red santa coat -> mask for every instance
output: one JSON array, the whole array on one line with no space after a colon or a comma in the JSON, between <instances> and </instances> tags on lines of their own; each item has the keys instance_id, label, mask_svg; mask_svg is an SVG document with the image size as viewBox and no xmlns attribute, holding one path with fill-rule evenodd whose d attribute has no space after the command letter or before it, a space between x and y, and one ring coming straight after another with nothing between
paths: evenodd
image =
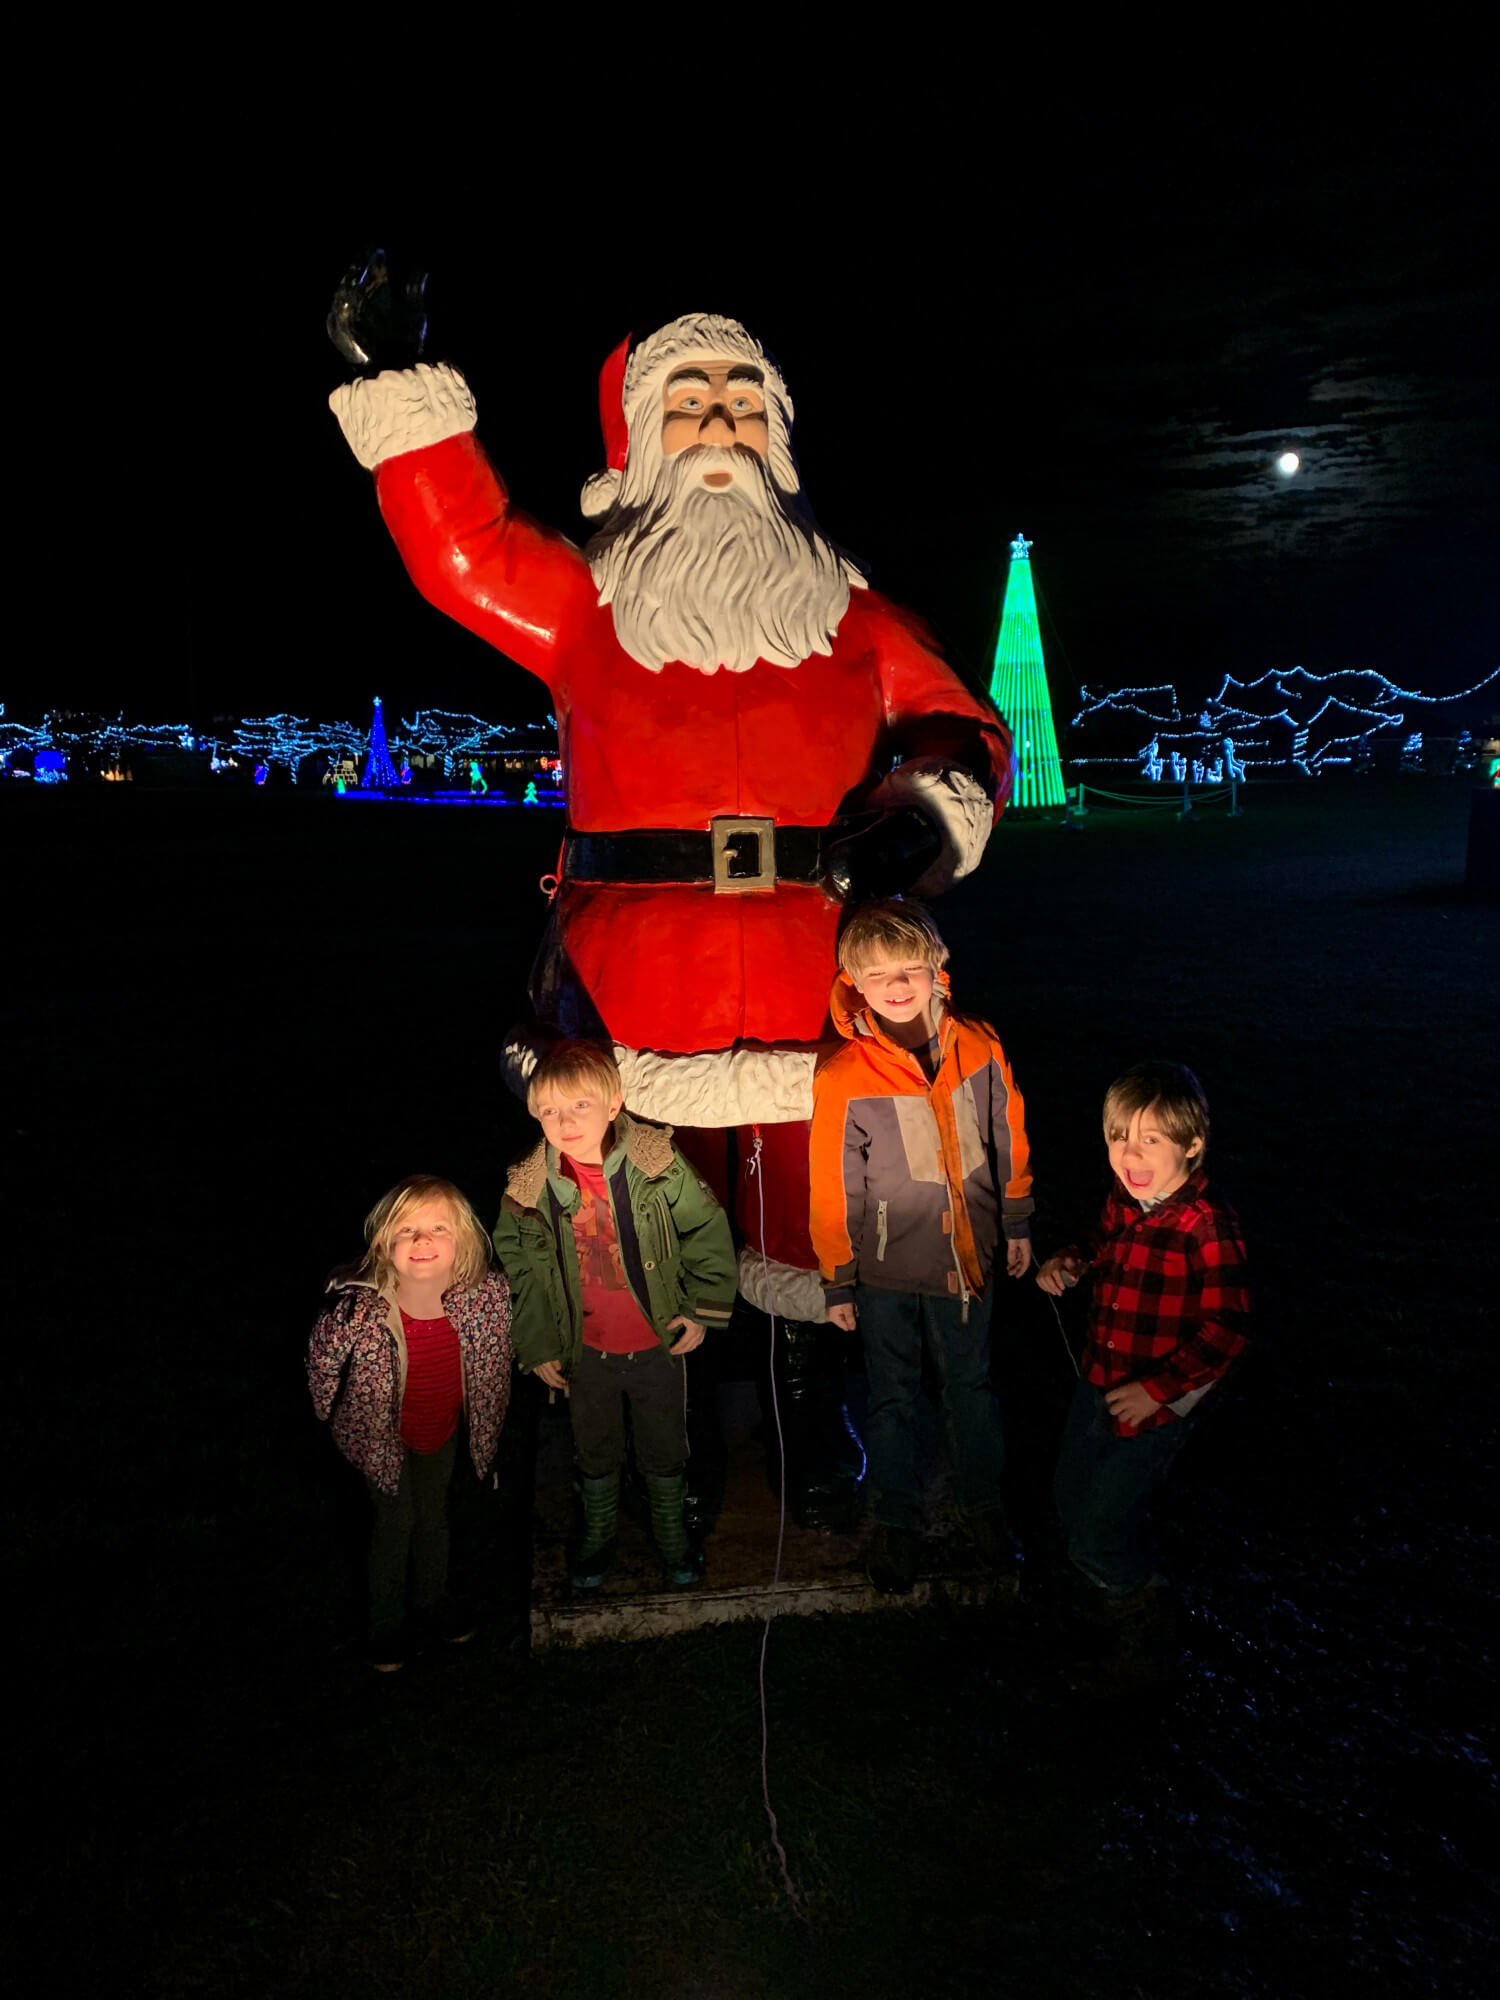
<instances>
[{"instance_id":1,"label":"red santa coat","mask_svg":"<svg viewBox=\"0 0 1500 2000\"><path fill-rule=\"evenodd\" d=\"M1002 809L1012 773L1009 733L991 708L964 688L919 622L872 591L855 590L828 657L817 655L790 670L760 662L747 673L703 672L675 662L652 673L624 652L580 550L511 507L506 489L471 431L379 461L375 479L381 511L412 578L429 601L546 682L559 723L569 827L582 832L707 828L719 815L765 817L781 826L826 827L851 793L872 790L897 759L938 758L973 775ZM559 892L559 928L572 967L611 1036L632 1048L695 1052L815 1041L824 1029L839 907L818 885L784 881L769 889L723 893L704 883L638 885L565 881Z\"/></svg>"}]
</instances>

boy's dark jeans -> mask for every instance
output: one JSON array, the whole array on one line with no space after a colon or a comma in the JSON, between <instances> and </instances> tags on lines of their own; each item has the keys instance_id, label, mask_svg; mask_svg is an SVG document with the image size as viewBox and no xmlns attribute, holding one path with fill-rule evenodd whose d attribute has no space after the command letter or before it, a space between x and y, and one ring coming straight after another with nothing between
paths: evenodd
<instances>
[{"instance_id":1,"label":"boy's dark jeans","mask_svg":"<svg viewBox=\"0 0 1500 2000\"><path fill-rule=\"evenodd\" d=\"M411 1610L418 1614L434 1611L446 1591L449 1555L448 1497L454 1469L458 1440L456 1436L434 1453L405 1452L397 1493L391 1496L367 1480L374 1510L368 1565L371 1639L379 1640L392 1637L406 1621L409 1577Z\"/></svg>"},{"instance_id":2,"label":"boy's dark jeans","mask_svg":"<svg viewBox=\"0 0 1500 2000\"><path fill-rule=\"evenodd\" d=\"M876 1523L913 1532L921 1527L921 1489L917 1420L924 1342L933 1362L940 1389L940 1414L959 1508L972 1514L1001 1512L1004 1439L998 1406L990 1380L990 1307L988 1299L970 1298L967 1322L959 1300L857 1287L856 1306L869 1386L865 1438Z\"/></svg>"},{"instance_id":3,"label":"boy's dark jeans","mask_svg":"<svg viewBox=\"0 0 1500 2000\"><path fill-rule=\"evenodd\" d=\"M1148 1581L1152 1571L1141 1550L1140 1531L1152 1495L1165 1479L1191 1428L1191 1417L1122 1437L1115 1435L1103 1389L1080 1380L1068 1417L1054 1482L1054 1496L1071 1562L1091 1583L1113 1594L1132 1594Z\"/></svg>"},{"instance_id":4,"label":"boy's dark jeans","mask_svg":"<svg viewBox=\"0 0 1500 2000\"><path fill-rule=\"evenodd\" d=\"M686 1412L686 1373L683 1357L673 1357L658 1345L632 1354L606 1354L585 1344L569 1384L569 1408L577 1467L584 1477L601 1478L620 1472L625 1462L626 1442L622 1397L629 1395L636 1464L643 1475L665 1476L682 1471L688 1456Z\"/></svg>"}]
</instances>

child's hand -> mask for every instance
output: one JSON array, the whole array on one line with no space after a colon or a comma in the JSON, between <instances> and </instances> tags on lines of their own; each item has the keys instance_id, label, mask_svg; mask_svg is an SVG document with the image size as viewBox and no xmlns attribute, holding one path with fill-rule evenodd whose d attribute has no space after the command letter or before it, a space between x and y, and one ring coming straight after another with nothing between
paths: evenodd
<instances>
[{"instance_id":1,"label":"child's hand","mask_svg":"<svg viewBox=\"0 0 1500 2000\"><path fill-rule=\"evenodd\" d=\"M551 1389L566 1391L567 1385L560 1361L550 1361L538 1365L534 1371L535 1375Z\"/></svg>"},{"instance_id":2,"label":"child's hand","mask_svg":"<svg viewBox=\"0 0 1500 2000\"><path fill-rule=\"evenodd\" d=\"M1038 1270L1036 1281L1040 1288L1054 1296L1060 1296L1064 1289L1076 1283L1080 1266L1077 1259L1061 1253L1046 1260Z\"/></svg>"},{"instance_id":3,"label":"child's hand","mask_svg":"<svg viewBox=\"0 0 1500 2000\"><path fill-rule=\"evenodd\" d=\"M852 1301L827 1307L826 1318L829 1323L845 1331L855 1331L857 1324L856 1309Z\"/></svg>"},{"instance_id":4,"label":"child's hand","mask_svg":"<svg viewBox=\"0 0 1500 2000\"><path fill-rule=\"evenodd\" d=\"M1112 1417L1136 1427L1154 1414L1160 1406L1142 1382L1129 1382L1107 1390L1105 1400Z\"/></svg>"},{"instance_id":5,"label":"child's hand","mask_svg":"<svg viewBox=\"0 0 1500 2000\"><path fill-rule=\"evenodd\" d=\"M1007 1274L1013 1278L1018 1278L1026 1272L1032 1262L1032 1248L1029 1238L1024 1239L1008 1239L1007 1244Z\"/></svg>"},{"instance_id":6,"label":"child's hand","mask_svg":"<svg viewBox=\"0 0 1500 2000\"><path fill-rule=\"evenodd\" d=\"M668 1323L668 1331L679 1327L683 1329L681 1336L671 1347L669 1351L674 1356L686 1354L700 1346L705 1337L705 1327L684 1315L678 1315Z\"/></svg>"}]
</instances>

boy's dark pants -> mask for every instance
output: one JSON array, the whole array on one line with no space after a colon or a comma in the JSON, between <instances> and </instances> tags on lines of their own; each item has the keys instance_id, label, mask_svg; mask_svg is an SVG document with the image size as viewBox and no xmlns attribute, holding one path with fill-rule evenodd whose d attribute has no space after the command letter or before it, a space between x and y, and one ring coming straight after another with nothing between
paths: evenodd
<instances>
[{"instance_id":1,"label":"boy's dark pants","mask_svg":"<svg viewBox=\"0 0 1500 2000\"><path fill-rule=\"evenodd\" d=\"M631 1354L607 1354L585 1345L569 1383L569 1407L577 1467L585 1478L607 1478L621 1471L627 1451L622 1397L629 1396L636 1463L642 1475L665 1476L681 1472L688 1458L686 1419L686 1375L683 1360L657 1346Z\"/></svg>"},{"instance_id":2,"label":"boy's dark pants","mask_svg":"<svg viewBox=\"0 0 1500 2000\"><path fill-rule=\"evenodd\" d=\"M884 1291L860 1285L856 1297L858 1323L865 1356L869 1393L865 1440L877 1524L916 1532L921 1526L921 1490L917 1420L924 1343L932 1359L940 1389L940 1411L958 1506L968 1514L998 1513L1003 1507L1004 1440L998 1406L990 1380L990 1307L988 1299L971 1298L966 1322L960 1300Z\"/></svg>"},{"instance_id":3,"label":"boy's dark pants","mask_svg":"<svg viewBox=\"0 0 1500 2000\"><path fill-rule=\"evenodd\" d=\"M405 1452L397 1493L391 1496L367 1481L374 1509L368 1564L371 1638L388 1638L398 1631L407 1616L407 1591L409 1574L411 1610L419 1615L436 1609L447 1586L449 1551L448 1498L459 1440L456 1436L434 1453Z\"/></svg>"},{"instance_id":4,"label":"boy's dark pants","mask_svg":"<svg viewBox=\"0 0 1500 2000\"><path fill-rule=\"evenodd\" d=\"M1071 1563L1091 1584L1120 1597L1136 1592L1148 1581L1152 1571L1140 1547L1140 1530L1152 1495L1165 1479L1191 1428L1189 1417L1127 1436L1115 1436L1103 1389L1080 1380L1068 1417L1054 1481L1054 1496Z\"/></svg>"}]
</instances>

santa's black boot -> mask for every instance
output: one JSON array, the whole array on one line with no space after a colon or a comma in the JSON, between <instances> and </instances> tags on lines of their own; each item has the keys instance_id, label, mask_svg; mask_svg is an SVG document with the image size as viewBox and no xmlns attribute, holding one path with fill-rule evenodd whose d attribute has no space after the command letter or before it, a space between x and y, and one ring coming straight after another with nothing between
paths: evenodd
<instances>
[{"instance_id":1,"label":"santa's black boot","mask_svg":"<svg viewBox=\"0 0 1500 2000\"><path fill-rule=\"evenodd\" d=\"M818 1322L777 1320L775 1336L775 1400L763 1395L768 1433L768 1467L773 1487L779 1487L780 1468L776 1454L777 1419L784 1449L787 1505L796 1523L803 1528L852 1533L856 1518L861 1455L849 1431L844 1398L844 1336L840 1328Z\"/></svg>"}]
</instances>

